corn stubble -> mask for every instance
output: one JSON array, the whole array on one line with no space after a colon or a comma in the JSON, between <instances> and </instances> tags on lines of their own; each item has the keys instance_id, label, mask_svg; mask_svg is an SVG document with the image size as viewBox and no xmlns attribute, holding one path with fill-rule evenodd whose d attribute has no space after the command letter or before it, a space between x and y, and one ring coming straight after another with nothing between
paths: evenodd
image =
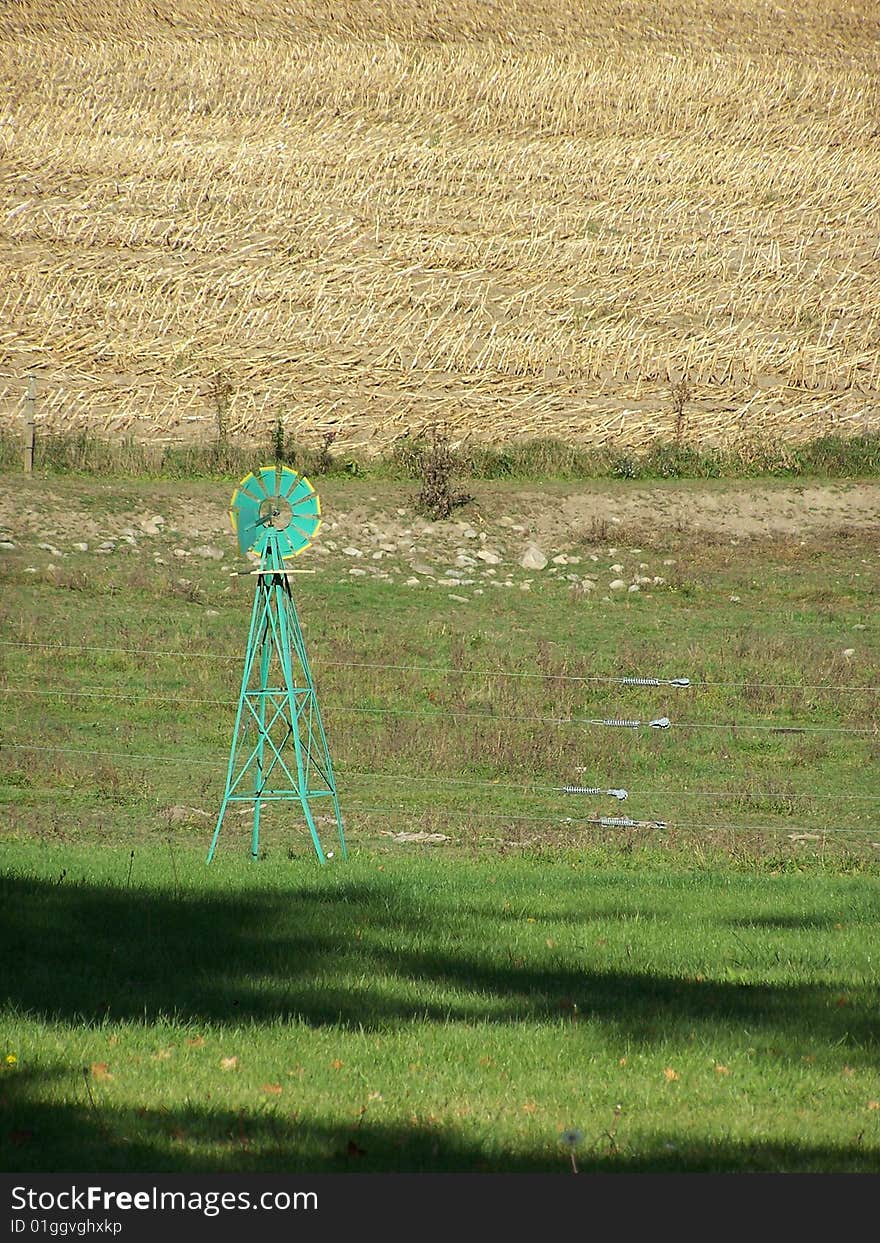
<instances>
[{"instance_id":1,"label":"corn stubble","mask_svg":"<svg viewBox=\"0 0 880 1243\"><path fill-rule=\"evenodd\" d=\"M81 4L39 0L4 6L0 21L3 237L0 241L0 427L17 427L26 374L39 375L39 413L46 429L81 427L168 439L216 436L216 376L224 375L224 426L230 435L265 440L280 414L293 437L334 437L339 448L382 449L404 432L441 421L455 435L500 441L550 435L641 448L659 436L700 444L807 439L828 430L860 432L880 426L880 273L876 237L876 188L880 166L880 17L856 14L841 0L788 5L788 18L762 3L640 3L621 28L614 5L452 3L436 14L412 4ZM685 418L674 394L689 393Z\"/></svg>"}]
</instances>

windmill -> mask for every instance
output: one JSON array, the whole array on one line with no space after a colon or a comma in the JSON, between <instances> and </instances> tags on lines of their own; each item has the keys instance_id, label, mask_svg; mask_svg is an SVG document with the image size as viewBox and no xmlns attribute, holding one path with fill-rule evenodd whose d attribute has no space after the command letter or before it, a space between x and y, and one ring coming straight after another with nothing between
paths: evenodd
<instances>
[{"instance_id":1,"label":"windmill","mask_svg":"<svg viewBox=\"0 0 880 1243\"><path fill-rule=\"evenodd\" d=\"M287 565L311 545L321 524L319 497L308 479L281 465L262 468L242 479L231 499L230 516L241 552L253 560L254 598L223 799L206 861L212 862L229 804L253 804L250 857L259 856L261 813L266 804L294 801L300 805L319 861L324 864L335 852L324 848L317 824L334 820L341 858L346 856L345 838L332 764L291 585L292 576L303 572ZM316 816L316 809L323 804L333 814Z\"/></svg>"}]
</instances>

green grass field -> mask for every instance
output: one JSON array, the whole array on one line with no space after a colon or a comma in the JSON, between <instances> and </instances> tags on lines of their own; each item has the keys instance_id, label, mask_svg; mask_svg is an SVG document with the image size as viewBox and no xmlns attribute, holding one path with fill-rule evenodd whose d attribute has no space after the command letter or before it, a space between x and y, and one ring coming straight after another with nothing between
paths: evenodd
<instances>
[{"instance_id":1,"label":"green grass field","mask_svg":"<svg viewBox=\"0 0 880 1243\"><path fill-rule=\"evenodd\" d=\"M4 1054L18 1058L2 1072L0 1103L4 1170L309 1170L568 1171L571 1156L558 1137L571 1128L583 1133L573 1155L582 1170L713 1170L866 1171L877 1168L880 1139L875 947L871 943L880 905L874 876L808 869L722 870L654 856L629 864L594 850L546 859L537 854L504 859L382 856L358 851L345 865L225 860L208 873L199 853L145 848L126 849L10 847L1 905L9 1007L3 1021Z\"/></svg>"},{"instance_id":2,"label":"green grass field","mask_svg":"<svg viewBox=\"0 0 880 1243\"><path fill-rule=\"evenodd\" d=\"M0 1019L0 1140L5 1170L560 1170L704 1170L876 1170L880 1121L873 931L878 913L877 722L880 652L872 613L877 589L876 534L859 523L740 536L652 519L562 524L541 542L568 562L530 573L516 559L542 512L564 512L571 488L482 484L453 523L422 524L412 512L413 485L352 480L321 483L328 521L297 595L337 773L351 857L320 870L295 810L265 813L260 861L247 863L247 818L229 818L213 866L203 863L221 794L250 601L223 514L228 490L214 483L7 475L0 524L0 652L4 713L0 749L5 1008ZM680 504L735 510L745 493L718 481L674 485ZM567 783L629 789L627 802L565 796ZM669 730L621 730L588 721L670 717ZM630 494L621 480L592 485L613 515ZM689 677L690 687L621 686L619 676ZM475 562L448 577L463 549L497 548L499 563ZM615 564L640 591L610 590ZM568 1128L583 1132L573 1154L558 1138ZM626 815L636 827L601 826L597 817Z\"/></svg>"}]
</instances>

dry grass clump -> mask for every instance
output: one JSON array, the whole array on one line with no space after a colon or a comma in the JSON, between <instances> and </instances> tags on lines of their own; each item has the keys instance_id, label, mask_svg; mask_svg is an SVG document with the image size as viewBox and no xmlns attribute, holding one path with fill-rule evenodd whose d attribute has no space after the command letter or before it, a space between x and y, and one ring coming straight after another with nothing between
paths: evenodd
<instances>
[{"instance_id":1,"label":"dry grass clump","mask_svg":"<svg viewBox=\"0 0 880 1243\"><path fill-rule=\"evenodd\" d=\"M281 412L293 436L335 434L339 446L382 447L405 429L434 422L492 440L552 435L642 446L657 435L705 443L769 436L792 440L878 425L880 290L875 191L880 171L880 21L842 3L726 4L680 0L632 5L624 29L617 4L511 3L383 4L82 4L20 1L0 14L2 240L0 244L0 426L15 422L27 372L41 376L40 416L52 426L91 426L172 438L214 431L216 375L226 376L228 431L264 437ZM674 394L689 391L686 420Z\"/></svg>"}]
</instances>

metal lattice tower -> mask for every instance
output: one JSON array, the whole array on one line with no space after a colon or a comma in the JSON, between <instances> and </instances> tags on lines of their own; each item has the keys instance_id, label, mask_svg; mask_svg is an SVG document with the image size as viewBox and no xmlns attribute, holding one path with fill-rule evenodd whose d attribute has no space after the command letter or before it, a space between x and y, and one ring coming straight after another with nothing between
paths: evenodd
<instances>
[{"instance_id":1,"label":"metal lattice tower","mask_svg":"<svg viewBox=\"0 0 880 1243\"><path fill-rule=\"evenodd\" d=\"M318 822L334 821L341 857L346 858L345 836L330 755L291 585L291 577L299 572L284 564L310 546L321 523L319 498L308 480L286 467L265 467L242 480L232 499L230 514L241 550L256 560L254 600L227 773L225 790L207 859L212 861L229 804L253 804L251 857L259 856L261 812L265 803L297 802L302 810L318 860L323 863L335 853L323 847ZM319 806L333 813L316 815Z\"/></svg>"}]
</instances>

